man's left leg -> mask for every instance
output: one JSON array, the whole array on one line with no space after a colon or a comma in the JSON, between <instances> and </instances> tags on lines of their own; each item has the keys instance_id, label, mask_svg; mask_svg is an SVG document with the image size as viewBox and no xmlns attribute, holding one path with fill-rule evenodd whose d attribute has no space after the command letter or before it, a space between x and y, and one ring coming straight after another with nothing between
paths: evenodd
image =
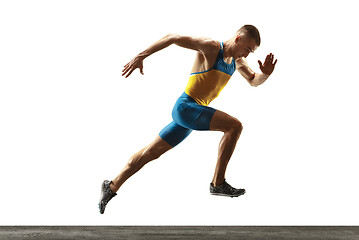
<instances>
[{"instance_id":1,"label":"man's left leg","mask_svg":"<svg viewBox=\"0 0 359 240\"><path fill-rule=\"evenodd\" d=\"M244 194L245 190L232 188L225 180L225 172L230 158L235 148L238 139L242 130L242 125L239 120L223 112L207 106L197 104L194 99L185 94L176 104L172 113L173 118L176 123L186 128L196 130L203 130L222 131L224 134L220 143L217 164L213 180L210 186L210 190L212 194L228 196L238 196Z\"/></svg>"},{"instance_id":2,"label":"man's left leg","mask_svg":"<svg viewBox=\"0 0 359 240\"><path fill-rule=\"evenodd\" d=\"M210 130L215 131L220 131L225 132L221 140L219 145L217 162L214 175L213 180L210 187L213 194L231 196L237 196L241 195L245 193L245 189L236 189L231 187L225 180L225 174L228 163L234 151L237 142L239 138L243 128L241 122L237 119L221 111L217 110L213 115L210 125Z\"/></svg>"}]
</instances>

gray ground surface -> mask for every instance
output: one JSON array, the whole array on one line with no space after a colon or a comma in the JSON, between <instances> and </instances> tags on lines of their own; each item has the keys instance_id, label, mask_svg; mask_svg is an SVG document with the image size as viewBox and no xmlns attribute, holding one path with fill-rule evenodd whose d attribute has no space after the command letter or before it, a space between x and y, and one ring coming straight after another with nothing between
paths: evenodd
<instances>
[{"instance_id":1,"label":"gray ground surface","mask_svg":"<svg viewBox=\"0 0 359 240\"><path fill-rule=\"evenodd\" d=\"M148 240L155 239L206 239L239 239L244 240L248 239L263 240L279 240L283 239L290 240L298 240L307 239L316 240L320 239L331 240L343 239L348 240L359 240L359 227L321 227L317 226L313 227L288 227L284 226L268 227L260 226L256 227L252 226L0 226L0 240L37 239L37 240L48 239L99 239L103 240L124 239L144 239Z\"/></svg>"}]
</instances>

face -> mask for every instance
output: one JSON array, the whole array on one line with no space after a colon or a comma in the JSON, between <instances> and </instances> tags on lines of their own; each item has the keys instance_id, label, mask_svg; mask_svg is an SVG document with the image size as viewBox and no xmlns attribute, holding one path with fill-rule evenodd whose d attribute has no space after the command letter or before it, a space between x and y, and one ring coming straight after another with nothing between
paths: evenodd
<instances>
[{"instance_id":1,"label":"face","mask_svg":"<svg viewBox=\"0 0 359 240\"><path fill-rule=\"evenodd\" d=\"M245 57L245 58L250 54L248 53L253 53L257 48L258 47L254 39L246 36L247 35L243 34L241 35L237 35L237 38L236 36L234 47L232 51L233 57L237 58L241 57Z\"/></svg>"}]
</instances>

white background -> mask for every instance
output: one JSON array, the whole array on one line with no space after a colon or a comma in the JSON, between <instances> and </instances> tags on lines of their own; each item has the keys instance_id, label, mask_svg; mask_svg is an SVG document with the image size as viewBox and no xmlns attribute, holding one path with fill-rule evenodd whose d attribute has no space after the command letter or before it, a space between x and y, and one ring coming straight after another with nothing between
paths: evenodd
<instances>
[{"instance_id":1,"label":"white background","mask_svg":"<svg viewBox=\"0 0 359 240\"><path fill-rule=\"evenodd\" d=\"M0 225L269 225L357 225L359 213L358 172L358 101L358 59L357 2L349 1L181 1L1 1L0 8ZM252 69L260 72L257 61L272 52L278 61L275 71L266 83L256 88L252 87L236 72L227 86L211 105L236 117L244 124L244 130L228 167L226 178L234 187L245 187L248 193L238 198L217 197L209 195L209 184L212 180L221 132L194 132L181 144L144 168L136 175L128 180L109 204L104 215L99 214L97 207L102 180L114 178L132 155L153 140L160 130L171 121L171 110L177 98L184 91L196 52L173 45L144 60L144 77L137 70L127 79L121 77L122 67L137 54L168 33L204 36L223 41L232 37L236 30L244 24L253 24L260 30L262 39L261 47L247 58Z\"/></svg>"}]
</instances>

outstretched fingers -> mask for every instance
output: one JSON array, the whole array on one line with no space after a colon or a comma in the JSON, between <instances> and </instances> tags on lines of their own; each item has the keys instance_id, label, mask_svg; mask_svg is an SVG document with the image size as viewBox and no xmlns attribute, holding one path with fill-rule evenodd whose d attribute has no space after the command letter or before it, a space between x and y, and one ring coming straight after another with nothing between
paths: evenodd
<instances>
[{"instance_id":1,"label":"outstretched fingers","mask_svg":"<svg viewBox=\"0 0 359 240\"><path fill-rule=\"evenodd\" d=\"M126 74L127 71L128 73L129 67L127 66L126 65L122 71L122 75Z\"/></svg>"},{"instance_id":2,"label":"outstretched fingers","mask_svg":"<svg viewBox=\"0 0 359 240\"><path fill-rule=\"evenodd\" d=\"M127 78L130 74L131 76L131 73L136 69L132 67L130 67L129 66L125 69L123 70L125 70L122 75L122 76L126 75L125 78Z\"/></svg>"},{"instance_id":3,"label":"outstretched fingers","mask_svg":"<svg viewBox=\"0 0 359 240\"><path fill-rule=\"evenodd\" d=\"M258 61L258 62L260 66L261 69L263 66L262 62L259 60Z\"/></svg>"},{"instance_id":4,"label":"outstretched fingers","mask_svg":"<svg viewBox=\"0 0 359 240\"><path fill-rule=\"evenodd\" d=\"M123 74L121 75L123 75L128 71L129 67L129 63L127 63L124 67L122 71Z\"/></svg>"},{"instance_id":5,"label":"outstretched fingers","mask_svg":"<svg viewBox=\"0 0 359 240\"><path fill-rule=\"evenodd\" d=\"M268 54L266 57L265 62L269 62L267 63L271 62L271 54Z\"/></svg>"},{"instance_id":6,"label":"outstretched fingers","mask_svg":"<svg viewBox=\"0 0 359 240\"><path fill-rule=\"evenodd\" d=\"M269 54L268 54L266 58L266 62L272 64L274 57L275 56L271 53Z\"/></svg>"},{"instance_id":7,"label":"outstretched fingers","mask_svg":"<svg viewBox=\"0 0 359 240\"><path fill-rule=\"evenodd\" d=\"M265 61L265 65L267 63L268 64L275 65L277 62L277 58L273 63L274 57L275 56L271 53L267 55Z\"/></svg>"},{"instance_id":8,"label":"outstretched fingers","mask_svg":"<svg viewBox=\"0 0 359 240\"><path fill-rule=\"evenodd\" d=\"M124 68L127 68L129 66L130 62L125 65L124 64Z\"/></svg>"}]
</instances>

